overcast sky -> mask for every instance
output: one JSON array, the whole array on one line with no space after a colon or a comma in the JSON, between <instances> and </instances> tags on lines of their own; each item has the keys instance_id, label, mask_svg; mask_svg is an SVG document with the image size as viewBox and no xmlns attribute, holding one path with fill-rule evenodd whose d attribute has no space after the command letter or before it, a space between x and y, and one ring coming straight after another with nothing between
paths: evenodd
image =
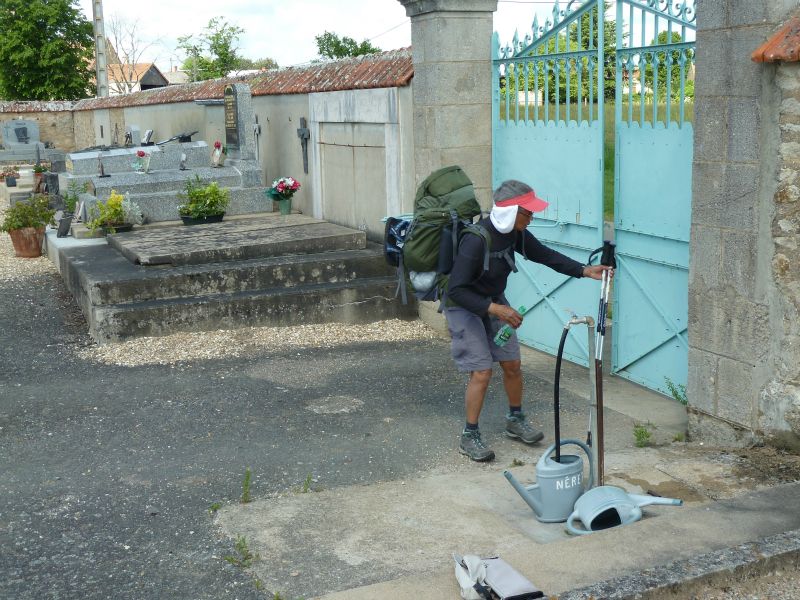
<instances>
[{"instance_id":1,"label":"overcast sky","mask_svg":"<svg viewBox=\"0 0 800 600\"><path fill-rule=\"evenodd\" d=\"M155 61L162 71L182 62L185 56L176 49L177 37L201 32L211 18L220 16L245 30L239 40L239 55L253 59L272 57L281 66L303 64L317 57L315 36L327 31L353 38L358 42L368 39L377 47L387 50L410 46L410 23L401 4L396 0L243 0L175 2L168 0L103 0L103 12L106 19L116 16L132 21L139 20L141 39L156 42L144 57L147 62ZM535 10L545 11L551 4L500 0L493 24L504 42L510 40L516 26L522 31L529 29ZM79 0L79 5L90 21L92 17L92 0Z\"/></svg>"}]
</instances>

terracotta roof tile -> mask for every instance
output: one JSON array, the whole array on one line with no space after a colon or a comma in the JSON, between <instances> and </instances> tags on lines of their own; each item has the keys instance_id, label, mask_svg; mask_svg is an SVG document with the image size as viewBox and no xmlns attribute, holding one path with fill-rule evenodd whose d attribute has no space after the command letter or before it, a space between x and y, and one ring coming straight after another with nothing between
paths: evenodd
<instances>
[{"instance_id":1,"label":"terracotta roof tile","mask_svg":"<svg viewBox=\"0 0 800 600\"><path fill-rule=\"evenodd\" d=\"M137 81L143 77L151 68L158 68L152 63L138 63L134 64L108 64L108 78L116 82L133 81Z\"/></svg>"},{"instance_id":2,"label":"terracotta roof tile","mask_svg":"<svg viewBox=\"0 0 800 600\"><path fill-rule=\"evenodd\" d=\"M302 94L316 92L408 86L413 76L413 66L410 48L404 48L372 55L313 64L303 67L290 67L251 75L218 79L180 85L176 85L119 96L85 99L74 104L74 111L183 102L207 99L222 99L226 84L242 82L250 84L253 96L288 94Z\"/></svg>"},{"instance_id":3,"label":"terracotta roof tile","mask_svg":"<svg viewBox=\"0 0 800 600\"><path fill-rule=\"evenodd\" d=\"M73 110L74 102L68 101L0 101L0 113L27 113L50 112L69 111Z\"/></svg>"},{"instance_id":4,"label":"terracotta roof tile","mask_svg":"<svg viewBox=\"0 0 800 600\"><path fill-rule=\"evenodd\" d=\"M750 55L754 62L796 62L800 60L800 15L795 14L776 33Z\"/></svg>"}]
</instances>

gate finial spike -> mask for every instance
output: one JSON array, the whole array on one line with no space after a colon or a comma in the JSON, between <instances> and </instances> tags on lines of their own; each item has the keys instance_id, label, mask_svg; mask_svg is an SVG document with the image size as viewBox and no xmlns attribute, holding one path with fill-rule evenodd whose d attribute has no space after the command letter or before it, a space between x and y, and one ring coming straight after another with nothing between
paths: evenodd
<instances>
[{"instance_id":1,"label":"gate finial spike","mask_svg":"<svg viewBox=\"0 0 800 600\"><path fill-rule=\"evenodd\" d=\"M534 42L539 36L539 34L538 15L535 15L534 18L532 25L533 38Z\"/></svg>"}]
</instances>

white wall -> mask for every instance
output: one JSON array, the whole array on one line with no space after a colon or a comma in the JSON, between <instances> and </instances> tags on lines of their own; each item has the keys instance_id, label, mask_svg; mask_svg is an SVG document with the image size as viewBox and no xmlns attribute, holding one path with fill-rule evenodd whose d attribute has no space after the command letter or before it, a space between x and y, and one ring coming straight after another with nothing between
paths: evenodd
<instances>
[{"instance_id":1,"label":"white wall","mask_svg":"<svg viewBox=\"0 0 800 600\"><path fill-rule=\"evenodd\" d=\"M262 130L257 140L257 155L267 186L279 177L292 176L302 184L294 198L293 207L307 214L366 231L372 240L381 240L383 235L383 216L412 212L415 187L412 92L409 86L401 88L386 88L302 94L256 96L252 98L253 109ZM222 106L182 102L181 103L127 107L123 109L125 126L137 125L142 133L153 128L153 141L161 141L183 132L199 131L192 140L204 140L211 146L215 140L224 140L224 111ZM98 145L111 143L111 119L108 109L93 110L95 140ZM308 173L304 173L302 145L297 133L301 118L306 118L311 137L308 142ZM104 137L98 136L102 124Z\"/></svg>"}]
</instances>

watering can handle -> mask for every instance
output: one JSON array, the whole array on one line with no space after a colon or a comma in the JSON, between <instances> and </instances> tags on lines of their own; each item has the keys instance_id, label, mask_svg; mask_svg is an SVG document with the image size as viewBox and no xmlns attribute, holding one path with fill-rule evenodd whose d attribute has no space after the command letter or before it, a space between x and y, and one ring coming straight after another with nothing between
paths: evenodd
<instances>
[{"instance_id":1,"label":"watering can handle","mask_svg":"<svg viewBox=\"0 0 800 600\"><path fill-rule=\"evenodd\" d=\"M591 531L583 530L575 528L573 524L574 519L578 517L578 511L573 511L567 520L566 524L566 528L571 534L576 535L585 535L591 533Z\"/></svg>"},{"instance_id":2,"label":"watering can handle","mask_svg":"<svg viewBox=\"0 0 800 600\"><path fill-rule=\"evenodd\" d=\"M590 470L590 477L589 482L585 489L587 490L592 488L594 484L594 467L591 452L591 448L581 441L576 439L566 439L560 441L560 446L571 444L579 446L583 449L587 456ZM544 455L549 457L551 453L555 450L555 444L553 444L547 448Z\"/></svg>"}]
</instances>

